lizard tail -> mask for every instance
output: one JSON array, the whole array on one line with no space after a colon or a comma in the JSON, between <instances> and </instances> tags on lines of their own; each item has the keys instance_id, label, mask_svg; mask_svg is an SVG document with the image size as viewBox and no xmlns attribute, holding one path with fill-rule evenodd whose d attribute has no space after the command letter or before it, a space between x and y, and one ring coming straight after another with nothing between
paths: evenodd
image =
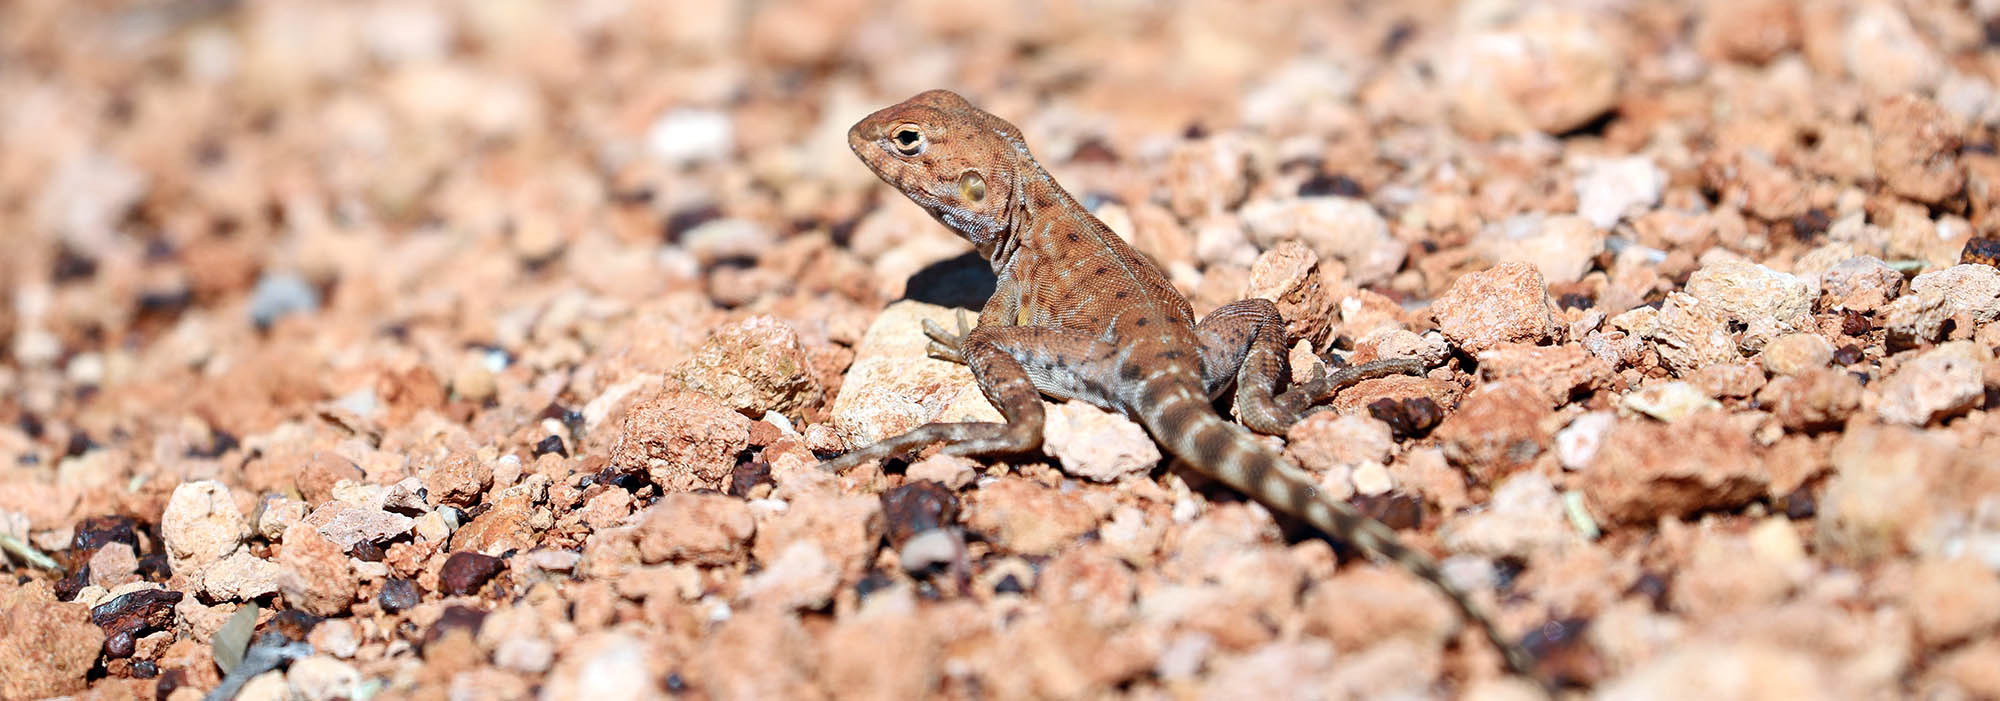
<instances>
[{"instance_id":1,"label":"lizard tail","mask_svg":"<svg viewBox=\"0 0 2000 701\"><path fill-rule=\"evenodd\" d=\"M1469 593L1445 577L1435 558L1402 544L1392 529L1343 502L1322 496L1309 477L1283 457L1254 440L1245 430L1220 418L1193 381L1184 387L1148 392L1153 412L1141 421L1177 457L1206 474L1272 508L1301 519L1331 537L1395 562L1443 591L1466 620L1480 627L1488 641L1501 651L1511 672L1533 679L1533 663L1523 649L1506 639L1482 609L1473 602Z\"/></svg>"}]
</instances>

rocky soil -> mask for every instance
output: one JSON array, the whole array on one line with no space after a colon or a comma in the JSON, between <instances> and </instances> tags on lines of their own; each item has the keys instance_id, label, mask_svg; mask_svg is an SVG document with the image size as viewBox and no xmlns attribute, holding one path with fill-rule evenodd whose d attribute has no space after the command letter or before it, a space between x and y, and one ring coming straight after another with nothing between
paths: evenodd
<instances>
[{"instance_id":1,"label":"rocky soil","mask_svg":"<svg viewBox=\"0 0 2000 701\"><path fill-rule=\"evenodd\" d=\"M1424 357L1434 370L1355 386L1272 444L1446 565L1533 653L1562 696L1632 698L2000 698L2000 61L2000 2L1841 0L1106 4L812 1L714 2L16 0L0 9L0 482L0 698L409 698L1534 698L1433 590L1169 464L1130 421L1083 406L1052 406L1045 455L977 461L925 453L831 477L818 459L927 420L993 416L962 368L924 358L919 323L978 305L992 281L968 247L865 171L843 143L848 124L924 88L949 86L1019 125L1055 176L1167 271L1200 313L1246 295L1275 299L1292 324L1294 373L1387 357Z\"/></svg>"}]
</instances>

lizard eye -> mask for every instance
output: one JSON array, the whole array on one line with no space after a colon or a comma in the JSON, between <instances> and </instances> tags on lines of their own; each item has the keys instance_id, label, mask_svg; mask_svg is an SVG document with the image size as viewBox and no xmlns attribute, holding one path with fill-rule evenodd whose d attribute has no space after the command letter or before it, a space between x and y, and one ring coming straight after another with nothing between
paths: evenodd
<instances>
[{"instance_id":1,"label":"lizard eye","mask_svg":"<svg viewBox=\"0 0 2000 701\"><path fill-rule=\"evenodd\" d=\"M892 146L899 153L905 156L915 156L922 153L926 145L926 141L922 133L914 125L906 124L897 127L892 134Z\"/></svg>"},{"instance_id":2,"label":"lizard eye","mask_svg":"<svg viewBox=\"0 0 2000 701\"><path fill-rule=\"evenodd\" d=\"M958 184L960 195L965 199L973 203L981 202L986 197L987 191L986 184L982 176L975 171L967 171L962 174Z\"/></svg>"}]
</instances>

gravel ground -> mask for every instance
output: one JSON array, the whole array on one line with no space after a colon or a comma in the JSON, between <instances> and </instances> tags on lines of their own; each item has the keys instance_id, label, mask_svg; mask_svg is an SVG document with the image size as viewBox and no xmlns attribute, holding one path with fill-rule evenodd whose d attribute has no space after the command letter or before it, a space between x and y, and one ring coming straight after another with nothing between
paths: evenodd
<instances>
[{"instance_id":1,"label":"gravel ground","mask_svg":"<svg viewBox=\"0 0 2000 701\"><path fill-rule=\"evenodd\" d=\"M979 302L993 281L968 247L870 175L843 143L851 122L922 89L948 86L1017 124L1058 179L1169 273L1200 314L1246 295L1277 300L1295 333L1294 372L1388 357L1424 357L1434 370L1353 387L1272 445L1444 563L1531 651L1564 697L1740 699L2000 696L2000 153L2000 2L1832 0L1102 4L815 0L650 4L625 0L392 2L15 0L0 10L0 478L0 698L350 698L1533 698L1435 591L1169 464L1130 421L1082 406L1052 406L1046 453L1001 462L922 454L834 477L813 469L818 458L931 419L992 415L962 368L923 358L918 323Z\"/></svg>"}]
</instances>

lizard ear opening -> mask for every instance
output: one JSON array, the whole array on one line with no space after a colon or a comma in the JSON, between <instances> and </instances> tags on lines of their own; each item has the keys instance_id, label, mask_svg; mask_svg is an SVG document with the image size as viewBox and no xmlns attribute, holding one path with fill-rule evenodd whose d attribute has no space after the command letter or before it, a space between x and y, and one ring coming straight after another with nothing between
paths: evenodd
<instances>
[{"instance_id":1,"label":"lizard ear opening","mask_svg":"<svg viewBox=\"0 0 2000 701\"><path fill-rule=\"evenodd\" d=\"M958 183L960 196L970 202L976 204L982 202L987 194L986 184L982 176L976 171L968 170L961 175Z\"/></svg>"},{"instance_id":2,"label":"lizard ear opening","mask_svg":"<svg viewBox=\"0 0 2000 701\"><path fill-rule=\"evenodd\" d=\"M903 124L897 126L891 133L891 146L898 153L905 156L915 156L922 153L926 145L926 140L922 132L913 124Z\"/></svg>"}]
</instances>

